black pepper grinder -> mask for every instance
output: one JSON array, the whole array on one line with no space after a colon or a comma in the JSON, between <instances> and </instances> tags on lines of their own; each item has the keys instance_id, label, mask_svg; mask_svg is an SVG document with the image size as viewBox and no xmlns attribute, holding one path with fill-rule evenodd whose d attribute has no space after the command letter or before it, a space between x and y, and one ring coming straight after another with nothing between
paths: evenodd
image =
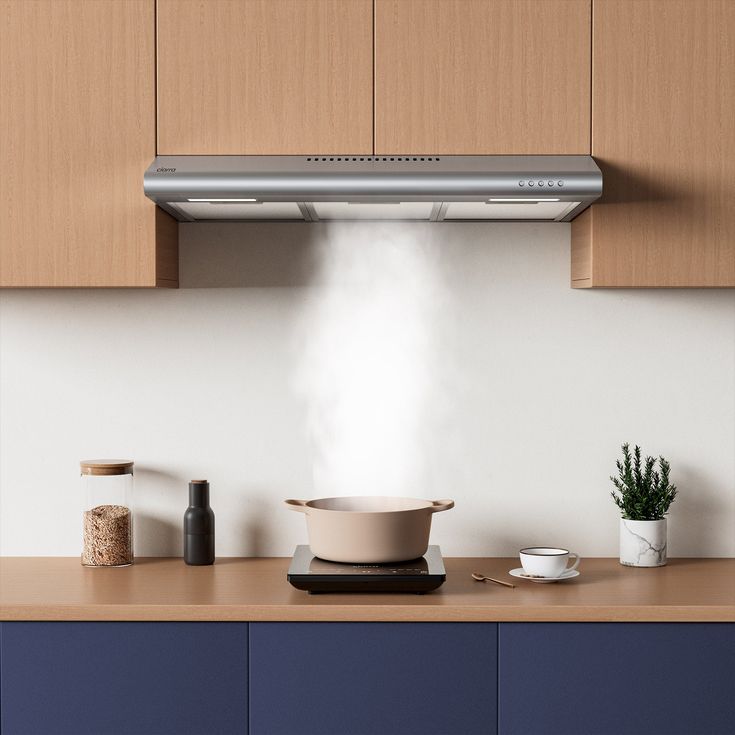
<instances>
[{"instance_id":1,"label":"black pepper grinder","mask_svg":"<svg viewBox=\"0 0 735 735\"><path fill-rule=\"evenodd\" d=\"M184 562L189 565L212 565L215 557L215 521L214 514L209 504L209 483L205 480L194 480L189 483L189 505L184 516Z\"/></svg>"}]
</instances>

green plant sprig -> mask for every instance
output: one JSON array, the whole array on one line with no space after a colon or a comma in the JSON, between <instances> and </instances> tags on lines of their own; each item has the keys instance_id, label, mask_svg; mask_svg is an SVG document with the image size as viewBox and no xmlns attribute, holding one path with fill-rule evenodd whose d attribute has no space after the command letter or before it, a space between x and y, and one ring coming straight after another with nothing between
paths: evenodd
<instances>
[{"instance_id":1,"label":"green plant sprig","mask_svg":"<svg viewBox=\"0 0 735 735\"><path fill-rule=\"evenodd\" d=\"M612 498L622 512L623 518L630 520L661 520L668 511L677 494L677 487L669 483L670 464L664 457L658 457L659 471L655 469L656 459L649 456L642 460L640 447L636 445L632 457L629 448L629 443L622 444L623 460L617 460L618 477L610 476L616 490L611 491Z\"/></svg>"}]
</instances>

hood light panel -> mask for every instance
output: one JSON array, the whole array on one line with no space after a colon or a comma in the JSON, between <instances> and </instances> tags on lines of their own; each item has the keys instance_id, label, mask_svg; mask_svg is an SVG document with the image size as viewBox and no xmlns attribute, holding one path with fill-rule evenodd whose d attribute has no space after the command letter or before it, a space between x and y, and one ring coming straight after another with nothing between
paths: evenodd
<instances>
[{"instance_id":1,"label":"hood light panel","mask_svg":"<svg viewBox=\"0 0 735 735\"><path fill-rule=\"evenodd\" d=\"M548 202L558 202L561 200L558 198L490 198L486 203L496 203L494 202L503 203L525 203Z\"/></svg>"},{"instance_id":2,"label":"hood light panel","mask_svg":"<svg viewBox=\"0 0 735 735\"><path fill-rule=\"evenodd\" d=\"M187 201L190 202L197 202L220 203L256 203L259 201L254 198L188 198Z\"/></svg>"}]
</instances>

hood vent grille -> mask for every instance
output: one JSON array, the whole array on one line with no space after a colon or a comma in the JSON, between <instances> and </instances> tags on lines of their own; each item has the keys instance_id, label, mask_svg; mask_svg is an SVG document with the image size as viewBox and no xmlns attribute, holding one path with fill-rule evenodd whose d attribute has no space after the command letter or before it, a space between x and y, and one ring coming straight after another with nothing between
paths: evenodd
<instances>
[{"instance_id":1,"label":"hood vent grille","mask_svg":"<svg viewBox=\"0 0 735 735\"><path fill-rule=\"evenodd\" d=\"M144 191L149 198L180 221L307 221L339 220L484 221L571 221L602 193L602 174L591 156L340 156L164 156L156 158L144 175Z\"/></svg>"}]
</instances>

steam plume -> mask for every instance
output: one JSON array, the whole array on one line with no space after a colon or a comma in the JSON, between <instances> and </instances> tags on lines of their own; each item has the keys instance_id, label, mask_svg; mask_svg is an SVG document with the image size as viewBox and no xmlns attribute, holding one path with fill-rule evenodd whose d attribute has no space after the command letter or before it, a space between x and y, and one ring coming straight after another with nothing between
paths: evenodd
<instances>
[{"instance_id":1,"label":"steam plume","mask_svg":"<svg viewBox=\"0 0 735 735\"><path fill-rule=\"evenodd\" d=\"M296 386L305 401L314 461L314 490L318 496L349 495L425 495L426 437L435 414L429 409L438 388L436 371L438 342L435 327L445 298L435 245L420 236L426 229L409 223L373 223L331 224L319 250L317 288L312 290L301 327L302 361L298 368Z\"/></svg>"}]
</instances>

